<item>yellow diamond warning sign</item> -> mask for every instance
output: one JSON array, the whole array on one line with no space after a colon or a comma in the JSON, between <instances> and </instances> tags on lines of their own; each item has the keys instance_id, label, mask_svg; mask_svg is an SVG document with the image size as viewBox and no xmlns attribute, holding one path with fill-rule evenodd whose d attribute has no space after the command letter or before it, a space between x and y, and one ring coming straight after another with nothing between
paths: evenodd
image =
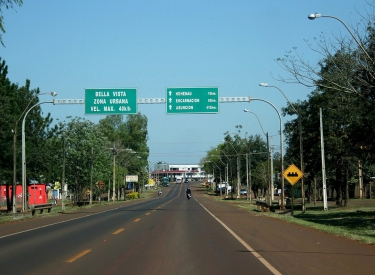
<instances>
[{"instance_id":1,"label":"yellow diamond warning sign","mask_svg":"<svg viewBox=\"0 0 375 275\"><path fill-rule=\"evenodd\" d=\"M291 164L284 172L283 174L284 178L286 178L293 186L303 175L303 173L299 170L298 166L297 168L294 164Z\"/></svg>"}]
</instances>

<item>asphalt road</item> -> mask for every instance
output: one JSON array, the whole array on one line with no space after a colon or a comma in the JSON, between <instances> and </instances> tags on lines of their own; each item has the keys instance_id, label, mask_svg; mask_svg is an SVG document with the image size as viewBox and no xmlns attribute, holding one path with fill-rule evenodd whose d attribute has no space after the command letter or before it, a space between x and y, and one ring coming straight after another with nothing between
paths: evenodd
<instances>
[{"instance_id":1,"label":"asphalt road","mask_svg":"<svg viewBox=\"0 0 375 275\"><path fill-rule=\"evenodd\" d=\"M363 245L326 234L255 214L249 213L225 203L215 201L198 188L192 185L193 199L187 200L185 194L186 183L164 188L161 198L133 201L114 206L99 207L88 210L47 218L39 218L31 220L0 225L0 269L2 274L169 274L364 274L374 274L375 266L375 246Z\"/></svg>"}]
</instances>

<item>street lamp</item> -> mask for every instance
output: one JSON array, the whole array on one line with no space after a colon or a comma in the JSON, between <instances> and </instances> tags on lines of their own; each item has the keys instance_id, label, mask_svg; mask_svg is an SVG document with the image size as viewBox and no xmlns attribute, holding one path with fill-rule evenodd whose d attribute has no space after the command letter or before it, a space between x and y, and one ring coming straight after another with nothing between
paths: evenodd
<instances>
[{"instance_id":1,"label":"street lamp","mask_svg":"<svg viewBox=\"0 0 375 275\"><path fill-rule=\"evenodd\" d=\"M12 206L13 210L12 208L14 215L17 211L16 206L16 189L17 179L16 173L17 167L16 162L17 164L17 129L18 123L24 114L31 103L35 98L36 97L32 97L24 110L21 115L15 123L13 133L13 186L12 191L13 189L12 198L13 202ZM49 94L54 97L58 94L55 92L43 92L45 93L40 93L35 96Z\"/></svg>"},{"instance_id":2,"label":"street lamp","mask_svg":"<svg viewBox=\"0 0 375 275\"><path fill-rule=\"evenodd\" d=\"M276 86L268 85L268 83L260 83L259 86L264 87L270 87L275 88L280 91L293 109L296 114L297 114L298 118L299 131L300 149L300 168L303 175L304 171L303 164L304 166L303 157L303 148L302 129L302 117L300 112L296 110L294 106L289 100L284 93L280 88ZM304 181L304 176L302 176L301 181L302 204L302 213L305 213L306 209L305 202Z\"/></svg>"},{"instance_id":3,"label":"street lamp","mask_svg":"<svg viewBox=\"0 0 375 275\"><path fill-rule=\"evenodd\" d=\"M225 168L226 166L226 172L224 176L225 176L226 180L226 189L228 186L228 164L229 163L225 164L224 163L218 155L212 155L212 157L217 157L223 165ZM222 196L222 180L220 175L220 196ZM219 168L220 174L221 176L221 171Z\"/></svg>"},{"instance_id":4,"label":"street lamp","mask_svg":"<svg viewBox=\"0 0 375 275\"><path fill-rule=\"evenodd\" d=\"M232 147L236 153L237 157L237 197L239 200L240 196L240 165L239 156L240 156L235 148L231 142L224 140L222 141L228 143L232 146ZM228 134L229 136L229 133ZM232 191L233 193L233 190Z\"/></svg>"},{"instance_id":5,"label":"street lamp","mask_svg":"<svg viewBox=\"0 0 375 275\"><path fill-rule=\"evenodd\" d=\"M22 123L22 212L26 212L26 208L27 200L26 196L27 192L26 179L26 161L25 142L25 124L26 118L28 114L33 108L42 104L49 103L56 103L53 101L45 101L43 102L39 102L34 105L27 110L24 116ZM54 92L50 94L53 96L56 96L57 94L58 93Z\"/></svg>"},{"instance_id":6,"label":"street lamp","mask_svg":"<svg viewBox=\"0 0 375 275\"><path fill-rule=\"evenodd\" d=\"M244 109L244 112L250 113L254 115L257 119L260 126L264 135L265 135L267 143L267 157L268 161L269 179L269 188L270 196L269 201L270 199L270 206L274 198L273 189L274 184L273 183L273 178L272 176L273 172L271 169L273 166L270 167L270 161L272 164L272 158L270 155L269 140L268 131L267 133L265 132L261 123L257 115L253 112L247 109ZM251 163L250 164L251 166Z\"/></svg>"},{"instance_id":7,"label":"street lamp","mask_svg":"<svg viewBox=\"0 0 375 275\"><path fill-rule=\"evenodd\" d=\"M280 130L280 169L281 187L282 191L281 200L281 209L283 210L285 209L284 200L284 178L283 174L284 172L283 147L282 128L282 119L280 113L274 105L270 102L266 100L258 98L252 98L248 100L250 101L256 101L256 100L264 102L272 106L277 113L279 118ZM247 109L243 110L246 112Z\"/></svg>"},{"instance_id":8,"label":"street lamp","mask_svg":"<svg viewBox=\"0 0 375 275\"><path fill-rule=\"evenodd\" d=\"M218 170L219 171L220 179L220 194L221 192L221 181L222 183L221 171L218 165L213 161L205 161L208 163L213 163ZM212 180L213 190L217 191L216 190L217 186L218 185L214 184L215 179L214 172L214 167L213 169L213 182Z\"/></svg>"},{"instance_id":9,"label":"street lamp","mask_svg":"<svg viewBox=\"0 0 375 275\"><path fill-rule=\"evenodd\" d=\"M228 195L229 177L229 166L230 160L228 156L226 155L224 151L222 151L222 152L227 159L226 168L226 195ZM231 167L231 173L232 171L232 165ZM231 174L231 180L232 178L232 172ZM221 160L220 157L219 159Z\"/></svg>"},{"instance_id":10,"label":"street lamp","mask_svg":"<svg viewBox=\"0 0 375 275\"><path fill-rule=\"evenodd\" d=\"M326 18L332 18L337 20L345 26L345 27L354 39L361 49L365 54L369 60L371 60L372 63L374 63L373 59L369 56L368 52L365 50L364 46L363 46L352 32L348 26L346 25L344 21L343 21L339 18L334 16L328 15L324 15L317 13L313 14L309 14L308 16L308 19L313 20L317 18L325 17Z\"/></svg>"}]
</instances>

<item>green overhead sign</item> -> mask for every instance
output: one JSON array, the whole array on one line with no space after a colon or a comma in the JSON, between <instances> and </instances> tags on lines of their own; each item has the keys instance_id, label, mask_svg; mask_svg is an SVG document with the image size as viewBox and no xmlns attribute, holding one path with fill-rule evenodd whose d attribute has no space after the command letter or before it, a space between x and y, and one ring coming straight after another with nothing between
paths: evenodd
<instances>
[{"instance_id":1,"label":"green overhead sign","mask_svg":"<svg viewBox=\"0 0 375 275\"><path fill-rule=\"evenodd\" d=\"M101 88L99 89L85 89L85 114L110 115L114 115L137 114L137 89L133 88L120 88L116 89L108 88L110 89Z\"/></svg>"},{"instance_id":2,"label":"green overhead sign","mask_svg":"<svg viewBox=\"0 0 375 275\"><path fill-rule=\"evenodd\" d=\"M198 87L194 88L166 88L166 114L183 114L204 113L215 114L219 113L219 93L217 87L203 87L201 88Z\"/></svg>"}]
</instances>

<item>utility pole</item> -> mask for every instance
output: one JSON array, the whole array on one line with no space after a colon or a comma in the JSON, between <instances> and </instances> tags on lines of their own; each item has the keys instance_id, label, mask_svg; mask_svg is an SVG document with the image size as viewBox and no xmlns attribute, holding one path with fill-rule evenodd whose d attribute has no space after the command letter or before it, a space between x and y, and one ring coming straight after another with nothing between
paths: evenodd
<instances>
[{"instance_id":1,"label":"utility pole","mask_svg":"<svg viewBox=\"0 0 375 275\"><path fill-rule=\"evenodd\" d=\"M240 178L240 160L238 154L237 157L237 197L239 200L240 196L240 185L241 187Z\"/></svg>"},{"instance_id":2,"label":"utility pole","mask_svg":"<svg viewBox=\"0 0 375 275\"><path fill-rule=\"evenodd\" d=\"M358 160L359 178L358 176L359 186L359 198L362 199L363 197L363 182L362 167L361 162L362 161Z\"/></svg>"},{"instance_id":3,"label":"utility pole","mask_svg":"<svg viewBox=\"0 0 375 275\"><path fill-rule=\"evenodd\" d=\"M93 192L92 188L93 176L93 157L94 159L93 152L93 145L91 148L91 163L90 178L90 205L92 205L93 201Z\"/></svg>"},{"instance_id":4,"label":"utility pole","mask_svg":"<svg viewBox=\"0 0 375 275\"><path fill-rule=\"evenodd\" d=\"M274 172L273 161L273 149L274 149L272 145L272 137L270 137L270 172L271 182L272 194L271 192L272 196L272 201L274 198L274 177L273 170Z\"/></svg>"},{"instance_id":5,"label":"utility pole","mask_svg":"<svg viewBox=\"0 0 375 275\"><path fill-rule=\"evenodd\" d=\"M249 154L249 190L250 188L249 199L251 203L252 197L252 188L251 173L251 151Z\"/></svg>"},{"instance_id":6,"label":"utility pole","mask_svg":"<svg viewBox=\"0 0 375 275\"><path fill-rule=\"evenodd\" d=\"M246 198L248 201L249 197L249 162L248 158L249 154L247 152L246 154L246 182L247 186L246 190L247 190Z\"/></svg>"},{"instance_id":7,"label":"utility pole","mask_svg":"<svg viewBox=\"0 0 375 275\"><path fill-rule=\"evenodd\" d=\"M115 142L114 145L112 149L113 151L113 201L115 201L115 197L116 191L115 187L116 183L116 168L115 170L116 164L116 153Z\"/></svg>"},{"instance_id":8,"label":"utility pole","mask_svg":"<svg viewBox=\"0 0 375 275\"><path fill-rule=\"evenodd\" d=\"M322 112L322 108L319 108L320 119L320 123L321 145L321 151L322 169L322 174L323 192L323 196L324 210L328 210L327 199L326 180L325 160L324 145L323 127Z\"/></svg>"},{"instance_id":9,"label":"utility pole","mask_svg":"<svg viewBox=\"0 0 375 275\"><path fill-rule=\"evenodd\" d=\"M65 205L64 201L65 197L64 195L65 189L65 163L66 155L65 151L66 145L66 139L64 136L63 141L63 158L62 181L62 210L64 213L65 209Z\"/></svg>"}]
</instances>

